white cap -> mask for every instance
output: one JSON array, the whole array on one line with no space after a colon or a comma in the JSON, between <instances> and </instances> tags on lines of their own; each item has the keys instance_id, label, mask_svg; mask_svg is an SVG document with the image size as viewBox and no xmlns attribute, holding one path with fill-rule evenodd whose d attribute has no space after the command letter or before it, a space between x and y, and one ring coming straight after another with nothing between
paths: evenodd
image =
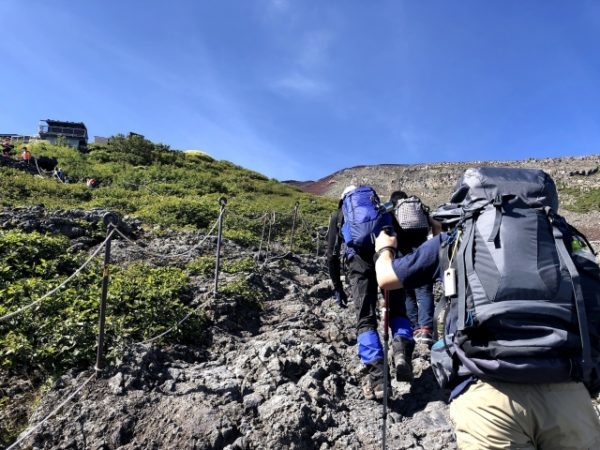
<instances>
[{"instance_id":1,"label":"white cap","mask_svg":"<svg viewBox=\"0 0 600 450\"><path fill-rule=\"evenodd\" d=\"M354 185L348 185L343 191L340 197L340 199L343 199L345 195L352 191L356 189L356 186Z\"/></svg>"}]
</instances>

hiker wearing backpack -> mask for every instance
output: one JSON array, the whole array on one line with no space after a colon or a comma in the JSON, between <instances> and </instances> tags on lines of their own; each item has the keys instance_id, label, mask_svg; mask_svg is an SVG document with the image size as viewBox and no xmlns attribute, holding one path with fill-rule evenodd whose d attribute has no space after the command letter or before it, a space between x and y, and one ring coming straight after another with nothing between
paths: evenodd
<instances>
[{"instance_id":1,"label":"hiker wearing backpack","mask_svg":"<svg viewBox=\"0 0 600 450\"><path fill-rule=\"evenodd\" d=\"M600 271L586 238L558 215L558 197L553 180L541 170L484 167L467 170L457 185L450 202L431 215L439 221L434 237L403 258L394 258L395 237L380 233L375 243L379 256L376 264L377 280L382 288L418 287L435 279L443 279L447 307L444 314L444 335L431 349L432 368L440 386L451 390L450 415L454 423L458 446L462 449L524 448L529 449L579 449L600 448L600 422L589 397L600 394ZM440 225L448 231L439 234Z\"/></svg>"},{"instance_id":2,"label":"hiker wearing backpack","mask_svg":"<svg viewBox=\"0 0 600 450\"><path fill-rule=\"evenodd\" d=\"M396 232L399 252L404 255L411 252L428 239L429 230L429 208L424 205L417 196L408 196L404 191L396 191L391 194L389 202L394 205L393 215L394 225ZM413 289L405 289L407 314L413 327L413 336L416 343L425 345L430 348L433 343L433 318L434 310L433 283L428 283L421 287Z\"/></svg>"},{"instance_id":3,"label":"hiker wearing backpack","mask_svg":"<svg viewBox=\"0 0 600 450\"><path fill-rule=\"evenodd\" d=\"M331 218L328 236L328 259L329 271L338 304L344 306L347 299L340 280L340 257L346 259L353 300L357 316L356 330L359 357L366 367L367 375L363 389L365 397L371 399L382 399L386 388L383 380L387 378L384 365L384 350L377 329L377 303L379 295L373 259L375 254L374 237L383 229L392 227L391 215L381 209L379 199L373 188L366 186L348 186L342 194L336 214ZM392 336L392 349L395 374L397 381L411 381L413 377L412 362L412 355L414 344L410 322L406 316L403 291L394 291L389 293L389 324ZM345 246L345 252L341 252L342 242Z\"/></svg>"}]
</instances>

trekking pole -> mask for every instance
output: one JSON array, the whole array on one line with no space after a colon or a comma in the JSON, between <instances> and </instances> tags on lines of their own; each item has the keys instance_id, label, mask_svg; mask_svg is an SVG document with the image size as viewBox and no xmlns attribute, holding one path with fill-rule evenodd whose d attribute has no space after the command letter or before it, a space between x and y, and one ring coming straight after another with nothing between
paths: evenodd
<instances>
[{"instance_id":1,"label":"trekking pole","mask_svg":"<svg viewBox=\"0 0 600 450\"><path fill-rule=\"evenodd\" d=\"M384 305L383 309L384 329L383 333L384 347L384 388L383 411L382 441L382 449L387 450L386 440L387 422L388 384L388 344L389 334L388 329L389 323L389 301L388 290L384 290Z\"/></svg>"},{"instance_id":2,"label":"trekking pole","mask_svg":"<svg viewBox=\"0 0 600 450\"><path fill-rule=\"evenodd\" d=\"M220 197L218 200L220 207L220 211L218 219L218 230L217 243L216 256L215 269L214 286L213 295L215 299L218 294L218 281L220 266L220 254L222 235L223 214L227 200L225 197Z\"/></svg>"},{"instance_id":3,"label":"trekking pole","mask_svg":"<svg viewBox=\"0 0 600 450\"><path fill-rule=\"evenodd\" d=\"M319 253L319 244L320 238L319 229L320 228L316 227L316 256L318 259Z\"/></svg>"},{"instance_id":4,"label":"trekking pole","mask_svg":"<svg viewBox=\"0 0 600 450\"><path fill-rule=\"evenodd\" d=\"M105 332L105 321L107 297L108 288L110 273L110 264L112 233L113 228L116 228L116 223L118 223L118 216L111 212L109 212L104 215L103 220L107 228L107 239L105 245L105 250L101 294L101 298L99 314L99 327L97 345L97 354L95 368L96 374L99 377L103 369L103 352Z\"/></svg>"},{"instance_id":5,"label":"trekking pole","mask_svg":"<svg viewBox=\"0 0 600 450\"><path fill-rule=\"evenodd\" d=\"M299 203L300 202L296 201L293 212L292 225L289 250L291 252L293 251L294 235L296 221L298 208L299 208Z\"/></svg>"}]
</instances>

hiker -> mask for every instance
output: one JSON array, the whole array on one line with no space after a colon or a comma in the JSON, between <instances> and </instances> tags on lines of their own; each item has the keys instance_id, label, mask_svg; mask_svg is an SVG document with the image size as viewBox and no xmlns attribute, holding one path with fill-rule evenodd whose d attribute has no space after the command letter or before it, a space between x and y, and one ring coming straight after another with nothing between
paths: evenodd
<instances>
[{"instance_id":1,"label":"hiker","mask_svg":"<svg viewBox=\"0 0 600 450\"><path fill-rule=\"evenodd\" d=\"M12 154L12 149L13 151L14 147L7 138L3 143L2 146L2 153L4 157L11 158Z\"/></svg>"},{"instance_id":2,"label":"hiker","mask_svg":"<svg viewBox=\"0 0 600 450\"><path fill-rule=\"evenodd\" d=\"M434 236L408 255L395 258L396 237L381 232L374 243L379 257L376 263L377 283L385 289L414 288L443 277L445 295L448 301L443 338L432 346L432 368L440 386L451 390L450 416L454 423L458 447L464 449L522 448L527 449L582 449L600 448L600 421L589 398L600 393L600 269L586 239L557 214L558 198L554 182L542 171L527 169L477 168L467 170L458 184L450 202L433 213ZM448 232L440 233L442 224Z\"/></svg>"},{"instance_id":3,"label":"hiker","mask_svg":"<svg viewBox=\"0 0 600 450\"><path fill-rule=\"evenodd\" d=\"M367 375L363 388L364 396L369 399L382 399L386 388L384 384L384 352L377 328L377 312L378 290L373 258L375 253L374 249L373 238L382 228L392 226L391 216L387 213L379 210L379 200L375 192L371 187L350 185L342 193L336 214L330 219L327 251L329 271L338 305L344 307L348 301L340 279L340 259L344 258L347 263L348 275L352 291L352 298L356 311L356 325L358 352L360 358L366 369ZM406 316L403 291L394 291L389 293L389 321L392 337L392 350L395 374L398 381L409 381L413 380L412 357L414 343L410 322ZM345 244L345 252L341 253L342 242Z\"/></svg>"},{"instance_id":4,"label":"hiker","mask_svg":"<svg viewBox=\"0 0 600 450\"><path fill-rule=\"evenodd\" d=\"M429 231L429 209L415 196L410 197L403 191L396 191L391 194L389 201L394 205L394 213L393 218L397 232L398 251L404 255L411 252L428 239ZM405 289L407 315L413 327L413 336L416 343L425 345L430 348L433 343L433 318L434 310L433 283L428 283L421 287L413 289Z\"/></svg>"},{"instance_id":5,"label":"hiker","mask_svg":"<svg viewBox=\"0 0 600 450\"><path fill-rule=\"evenodd\" d=\"M21 153L21 157L23 161L27 162L28 166L29 165L31 157L31 152L26 148L28 147L23 147Z\"/></svg>"},{"instance_id":6,"label":"hiker","mask_svg":"<svg viewBox=\"0 0 600 450\"><path fill-rule=\"evenodd\" d=\"M54 169L54 176L60 181L64 183L65 181L64 174L61 168L59 167L58 167Z\"/></svg>"},{"instance_id":7,"label":"hiker","mask_svg":"<svg viewBox=\"0 0 600 450\"><path fill-rule=\"evenodd\" d=\"M87 178L86 181L86 185L87 187L92 189L97 187L98 185L98 183L96 179L94 178Z\"/></svg>"}]
</instances>

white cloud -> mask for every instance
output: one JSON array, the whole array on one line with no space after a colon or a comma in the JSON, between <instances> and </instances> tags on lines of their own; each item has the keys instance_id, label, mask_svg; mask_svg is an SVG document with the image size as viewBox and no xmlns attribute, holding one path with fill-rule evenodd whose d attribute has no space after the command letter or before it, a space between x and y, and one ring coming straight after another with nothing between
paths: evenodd
<instances>
[{"instance_id":1,"label":"white cloud","mask_svg":"<svg viewBox=\"0 0 600 450\"><path fill-rule=\"evenodd\" d=\"M292 49L291 62L288 68L270 85L276 92L283 95L293 94L314 97L322 95L331 91L331 84L326 81L323 73L327 68L334 36L332 32L325 30L314 30L303 33L299 46L294 42L289 42Z\"/></svg>"},{"instance_id":2,"label":"white cloud","mask_svg":"<svg viewBox=\"0 0 600 450\"><path fill-rule=\"evenodd\" d=\"M268 0L268 7L269 7L271 11L280 12L285 12L289 11L291 4L289 0Z\"/></svg>"},{"instance_id":3,"label":"white cloud","mask_svg":"<svg viewBox=\"0 0 600 450\"><path fill-rule=\"evenodd\" d=\"M304 35L297 59L297 64L305 70L311 70L323 66L328 60L333 37L333 32L322 30L308 32Z\"/></svg>"},{"instance_id":4,"label":"white cloud","mask_svg":"<svg viewBox=\"0 0 600 450\"><path fill-rule=\"evenodd\" d=\"M329 90L329 86L325 83L317 79L314 79L298 73L291 73L275 81L272 86L276 90L281 93L294 93L309 96L314 96L322 94Z\"/></svg>"}]
</instances>

